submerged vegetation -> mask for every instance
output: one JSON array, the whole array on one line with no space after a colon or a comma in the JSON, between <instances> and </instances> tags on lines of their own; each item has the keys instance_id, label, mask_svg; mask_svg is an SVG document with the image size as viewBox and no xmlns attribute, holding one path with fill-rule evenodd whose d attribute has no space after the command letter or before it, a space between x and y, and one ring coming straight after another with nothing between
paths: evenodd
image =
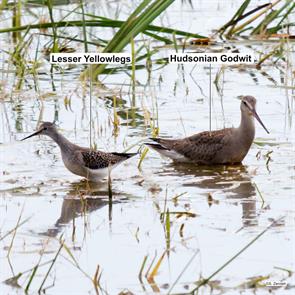
<instances>
[{"instance_id":1,"label":"submerged vegetation","mask_svg":"<svg viewBox=\"0 0 295 295\"><path fill-rule=\"evenodd\" d=\"M143 293L180 294L251 292L292 292L294 274L289 262L280 259L279 253L264 257L269 247L271 251L282 242L287 250L292 240L289 232L294 226L289 205L292 180L290 158L292 153L291 128L293 123L295 82L294 63L295 2L291 0L276 0L262 4L252 0L240 1L232 15L216 24L212 33L200 25L184 28L187 11L196 13L202 9L201 1L152 0L130 1L81 1L48 0L10 1L3 0L0 4L0 59L1 63L0 98L2 111L3 134L0 140L1 153L7 148L13 156L3 157L1 195L2 225L0 236L5 272L1 270L1 283L8 291L20 289L27 294L46 292L61 293L70 279L77 290L97 294L135 294ZM213 104L218 120L228 125L228 115L236 116L236 108L230 112L224 110L224 92L233 97L249 90L268 93L259 102L270 124L272 114L269 105L280 108L280 118L274 116L271 138L256 138L254 152L249 161L253 167L204 167L198 170L188 165L177 167L162 162L157 156L151 156L146 147L140 146L141 155L133 167L122 167L123 174L114 179L109 175L105 185L95 185L84 181L76 182L61 172L53 147L37 141L33 152L15 144L5 144L33 127L45 118L63 123L75 141L88 142L95 149L97 144L107 149L130 150L140 145L150 136L156 137L160 132L178 137L197 128L206 128L209 72L207 67L201 68L178 66L170 69L167 54L181 51L196 52L250 52L257 57L258 63L251 65L220 67L213 70L212 85L216 99ZM52 52L131 52L132 65L49 65L48 58ZM272 93L284 93L286 101L272 101ZM45 152L50 162L38 164ZM285 134L274 126L282 123L283 117ZM240 277L236 272L241 270L241 263L247 264ZM273 281L281 285L268 287ZM47 174L41 175L45 165ZM232 101L225 103L230 109ZM32 155L32 163L26 158Z\"/></svg>"}]
</instances>

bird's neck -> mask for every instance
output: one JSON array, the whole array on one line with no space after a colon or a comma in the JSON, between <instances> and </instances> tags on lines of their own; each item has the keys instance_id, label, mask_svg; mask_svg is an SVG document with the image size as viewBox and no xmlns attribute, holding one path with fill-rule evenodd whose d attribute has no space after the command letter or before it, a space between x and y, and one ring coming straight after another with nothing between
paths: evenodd
<instances>
[{"instance_id":1,"label":"bird's neck","mask_svg":"<svg viewBox=\"0 0 295 295\"><path fill-rule=\"evenodd\" d=\"M249 113L242 112L241 117L241 121L238 130L240 134L243 139L248 141L252 143L253 139L254 141L255 133L255 125L254 118L253 116L248 114Z\"/></svg>"},{"instance_id":2,"label":"bird's neck","mask_svg":"<svg viewBox=\"0 0 295 295\"><path fill-rule=\"evenodd\" d=\"M59 145L59 146L62 151L62 152L71 151L75 145L72 143L65 137L61 134L57 132L56 132L49 136Z\"/></svg>"}]
</instances>

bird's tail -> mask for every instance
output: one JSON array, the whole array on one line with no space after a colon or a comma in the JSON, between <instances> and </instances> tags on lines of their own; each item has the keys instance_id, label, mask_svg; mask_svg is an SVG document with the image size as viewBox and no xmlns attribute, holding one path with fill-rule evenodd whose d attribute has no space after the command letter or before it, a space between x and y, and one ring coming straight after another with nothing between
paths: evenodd
<instances>
[{"instance_id":1,"label":"bird's tail","mask_svg":"<svg viewBox=\"0 0 295 295\"><path fill-rule=\"evenodd\" d=\"M127 159L137 155L139 153L121 153L113 152L112 154L114 155L123 157Z\"/></svg>"},{"instance_id":2,"label":"bird's tail","mask_svg":"<svg viewBox=\"0 0 295 295\"><path fill-rule=\"evenodd\" d=\"M160 138L149 138L154 142L149 142L144 144L158 152L161 155L165 157L167 157L175 161L179 161L181 162L186 161L186 158L181 154L174 150L169 148L169 144L168 147L167 147L165 143L169 142L168 140L164 140Z\"/></svg>"},{"instance_id":3,"label":"bird's tail","mask_svg":"<svg viewBox=\"0 0 295 295\"><path fill-rule=\"evenodd\" d=\"M154 149L155 150L159 151L160 150L168 150L167 148L160 143L160 139L158 138L148 138L154 142L149 142L143 143L147 146Z\"/></svg>"},{"instance_id":4,"label":"bird's tail","mask_svg":"<svg viewBox=\"0 0 295 295\"><path fill-rule=\"evenodd\" d=\"M144 143L145 145L149 147L154 149L155 150L167 150L167 148L163 147L161 144L157 143Z\"/></svg>"}]
</instances>

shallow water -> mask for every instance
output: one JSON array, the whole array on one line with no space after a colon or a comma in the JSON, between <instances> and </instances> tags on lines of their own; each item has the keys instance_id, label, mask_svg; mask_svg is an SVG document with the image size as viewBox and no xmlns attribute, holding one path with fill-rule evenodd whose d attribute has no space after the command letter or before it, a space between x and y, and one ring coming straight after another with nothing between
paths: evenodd
<instances>
[{"instance_id":1,"label":"shallow water","mask_svg":"<svg viewBox=\"0 0 295 295\"><path fill-rule=\"evenodd\" d=\"M195 282L212 274L275 220L280 219L247 250L212 279L213 293L235 294L242 291L249 293L255 292L246 282L253 282L253 277L266 276L270 282L283 281L289 285L285 288L277 288L275 294L292 294L294 287L294 275L285 270L294 271L294 167L294 77L291 72L295 62L294 43L285 45L289 66L281 61L274 66L270 61L260 71L250 67L236 68L230 67L224 68L217 85L213 85L212 129L238 126L240 118L238 95L254 95L258 101L258 114L271 133L267 135L260 125L256 123L256 140L241 166L197 167L186 165L174 165L151 150L138 170L139 157L132 158L114 170L112 176L112 202L110 202L107 181L98 184L88 183L69 173L63 166L58 147L48 138L38 137L22 142L18 141L36 129L37 121L56 121L65 137L80 145L89 147L89 88L83 86L79 80L79 68L68 69L62 74L55 70L53 77L48 76L49 66L39 54L43 62L39 71L47 73L34 80L32 76L26 77L22 92L14 91L15 74L6 72L13 67L6 60L5 52L1 51L1 106L0 151L1 161L0 208L1 268L0 277L2 294L22 293L36 264L41 263L31 283L29 293L38 290L51 264L41 265L54 258L60 247L60 239L66 245L59 254L44 285L47 294L74 294L96 293L92 281L98 266L101 273L100 287L109 294L117 294L125 289L135 293L185 293L194 288ZM181 137L209 129L209 67L178 66L171 64L156 70L160 66L154 65L149 77L147 70L136 71L137 86L132 96L130 77L123 73L105 76L102 83L109 89L93 88L92 98L92 142L96 143L98 149L109 151L122 151L133 145L132 151L139 149L137 144L151 135L152 128L159 126L160 136ZM209 5L200 0L198 8L192 9L187 5L182 6L175 4L161 20L181 29L188 30L199 26L201 17L210 13L217 16L214 20L207 19L199 33L206 34L223 23L239 6L235 1L225 5L222 1L211 1ZM254 44L234 44L242 51L265 52L275 45L266 43ZM154 281L143 277L154 259L149 275L162 255L164 256ZM119 121L119 129L114 128L113 96L119 96L116 109ZM168 210L171 223L170 238L162 215ZM141 282L138 275L145 256L147 260ZM256 294L265 294L269 292L268 286L255 289ZM166 47L158 53L164 58L172 49ZM5 41L4 35L0 35L5 48L11 48L12 44ZM16 233L4 235L20 223ZM16 283L8 279L23 273ZM220 69L213 66L212 80ZM208 294L210 287L205 287L200 294ZM122 10L122 17L130 12L127 8ZM112 9L107 8L106 15L112 14ZM135 107L131 107L135 96ZM221 18L220 9L225 12Z\"/></svg>"}]
</instances>

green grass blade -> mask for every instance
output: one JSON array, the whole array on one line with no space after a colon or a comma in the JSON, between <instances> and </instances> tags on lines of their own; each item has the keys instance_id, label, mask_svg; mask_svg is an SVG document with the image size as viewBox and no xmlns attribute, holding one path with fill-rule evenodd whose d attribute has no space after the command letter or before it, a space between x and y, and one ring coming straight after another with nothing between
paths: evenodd
<instances>
[{"instance_id":1,"label":"green grass blade","mask_svg":"<svg viewBox=\"0 0 295 295\"><path fill-rule=\"evenodd\" d=\"M104 50L104 52L119 52L130 42L131 38L135 38L139 33L144 31L150 23L166 9L170 5L175 1L173 0L159 0L152 3L136 18L134 18L135 12L138 14L140 10L136 9L131 15L112 39L109 44ZM106 68L106 65L93 65L92 70L95 78ZM89 76L89 71L88 69L82 74L82 78ZM141 6L145 8L150 1L144 1L145 5Z\"/></svg>"},{"instance_id":2,"label":"green grass blade","mask_svg":"<svg viewBox=\"0 0 295 295\"><path fill-rule=\"evenodd\" d=\"M83 33L84 47L84 51L87 52L88 52L87 34L86 29L85 20L84 7L83 0L80 0L80 4L82 13Z\"/></svg>"},{"instance_id":3,"label":"green grass blade","mask_svg":"<svg viewBox=\"0 0 295 295\"><path fill-rule=\"evenodd\" d=\"M0 29L0 33L8 33L36 29L45 29L52 28L54 25L56 28L63 27L83 27L83 22L79 20L73 21L63 21L52 23L51 22L47 23L32 24L23 26L15 27ZM155 32L171 34L175 33L177 35L185 37L201 38L205 38L204 36L190 32L187 32L170 28L151 25L148 25L145 32L148 31L149 34L150 31ZM85 27L101 27L116 28L120 28L124 23L124 21L111 21L107 20L107 21L102 20L98 21L89 20L85 20ZM88 44L91 44L90 41L87 41Z\"/></svg>"},{"instance_id":4,"label":"green grass blade","mask_svg":"<svg viewBox=\"0 0 295 295\"><path fill-rule=\"evenodd\" d=\"M223 32L229 27L235 24L237 19L239 19L241 17L248 6L251 0L245 0L241 5L230 21L228 22L219 29L219 32Z\"/></svg>"},{"instance_id":5,"label":"green grass blade","mask_svg":"<svg viewBox=\"0 0 295 295\"><path fill-rule=\"evenodd\" d=\"M36 273L39 266L40 265L36 265L33 269L32 273L27 284L25 288L25 293L28 293L29 288Z\"/></svg>"},{"instance_id":6,"label":"green grass blade","mask_svg":"<svg viewBox=\"0 0 295 295\"><path fill-rule=\"evenodd\" d=\"M256 28L255 27L251 33L251 35L258 34L265 31L268 25L278 17L282 11L283 11L289 6L290 2L290 0L287 0L287 1L280 9L276 10L272 10L260 23Z\"/></svg>"}]
</instances>

